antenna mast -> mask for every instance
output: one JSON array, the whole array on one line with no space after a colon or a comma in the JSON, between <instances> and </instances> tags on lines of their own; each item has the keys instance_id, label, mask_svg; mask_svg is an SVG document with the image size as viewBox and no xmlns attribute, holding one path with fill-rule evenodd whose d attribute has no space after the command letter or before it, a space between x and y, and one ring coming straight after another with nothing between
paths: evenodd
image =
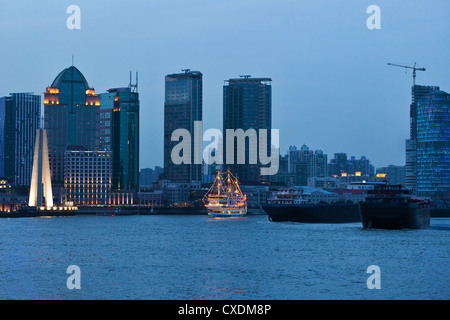
<instances>
[{"instance_id":1,"label":"antenna mast","mask_svg":"<svg viewBox=\"0 0 450 320\"><path fill-rule=\"evenodd\" d=\"M132 84L132 71L130 71L130 77L129 88L130 88L132 92L138 92L138 72L136 72L136 80L135 84Z\"/></svg>"}]
</instances>

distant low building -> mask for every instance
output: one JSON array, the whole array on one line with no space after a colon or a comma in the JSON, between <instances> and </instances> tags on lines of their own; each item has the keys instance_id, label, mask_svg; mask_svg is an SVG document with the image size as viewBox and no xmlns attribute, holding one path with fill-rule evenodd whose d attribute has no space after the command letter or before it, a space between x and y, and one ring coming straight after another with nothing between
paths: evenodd
<instances>
[{"instance_id":1,"label":"distant low building","mask_svg":"<svg viewBox=\"0 0 450 320\"><path fill-rule=\"evenodd\" d=\"M190 196L191 187L189 183L170 183L165 185L162 192L162 200L165 205L178 205L189 202Z\"/></svg>"},{"instance_id":2,"label":"distant low building","mask_svg":"<svg viewBox=\"0 0 450 320\"><path fill-rule=\"evenodd\" d=\"M330 192L340 195L340 200L346 202L358 203L365 200L366 196L366 190L360 189L335 189Z\"/></svg>"},{"instance_id":3,"label":"distant low building","mask_svg":"<svg viewBox=\"0 0 450 320\"><path fill-rule=\"evenodd\" d=\"M243 194L245 194L247 198L247 207L250 208L260 208L262 204L266 203L269 192L269 187L264 185L258 186L251 186L241 185L240 188Z\"/></svg>"},{"instance_id":4,"label":"distant low building","mask_svg":"<svg viewBox=\"0 0 450 320\"><path fill-rule=\"evenodd\" d=\"M137 193L137 204L142 205L160 206L162 205L163 195L163 190L155 190L153 191L146 191L142 192L142 191Z\"/></svg>"},{"instance_id":5,"label":"distant low building","mask_svg":"<svg viewBox=\"0 0 450 320\"><path fill-rule=\"evenodd\" d=\"M65 152L64 175L64 188L62 192L62 196L61 203L68 202L72 202L76 205L80 204L85 205L103 205L111 203L112 171L112 153L109 151L95 151L83 150L75 148L79 150L69 150ZM122 198L118 196L118 199Z\"/></svg>"},{"instance_id":6,"label":"distant low building","mask_svg":"<svg viewBox=\"0 0 450 320\"><path fill-rule=\"evenodd\" d=\"M390 165L386 167L377 168L376 172L376 176L380 176L384 174L386 179L389 184L400 185L401 185L405 186L406 182L406 166L400 166Z\"/></svg>"},{"instance_id":7,"label":"distant low building","mask_svg":"<svg viewBox=\"0 0 450 320\"><path fill-rule=\"evenodd\" d=\"M151 187L153 183L157 181L160 175L163 174L164 170L162 167L157 166L156 165L154 169L150 168L147 168L141 169L139 175L140 187L146 188L147 187Z\"/></svg>"},{"instance_id":8,"label":"distant low building","mask_svg":"<svg viewBox=\"0 0 450 320\"><path fill-rule=\"evenodd\" d=\"M134 196L135 192L133 191L125 190L121 190L119 191L115 191L111 192L108 202L109 205L133 205L134 203Z\"/></svg>"},{"instance_id":9,"label":"distant low building","mask_svg":"<svg viewBox=\"0 0 450 320\"><path fill-rule=\"evenodd\" d=\"M308 186L316 188L326 189L327 190L331 189L335 189L339 187L344 185L344 184L341 180L337 178L327 177L314 177L308 179Z\"/></svg>"},{"instance_id":10,"label":"distant low building","mask_svg":"<svg viewBox=\"0 0 450 320\"><path fill-rule=\"evenodd\" d=\"M11 186L7 179L3 178L0 178L0 212L8 212L15 211L19 209L19 201L18 197L11 192Z\"/></svg>"}]
</instances>

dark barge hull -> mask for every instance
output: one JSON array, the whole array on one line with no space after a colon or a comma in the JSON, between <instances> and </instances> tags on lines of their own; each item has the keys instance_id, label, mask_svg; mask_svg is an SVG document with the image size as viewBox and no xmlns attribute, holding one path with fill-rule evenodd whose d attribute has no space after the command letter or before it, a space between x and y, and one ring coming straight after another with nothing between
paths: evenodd
<instances>
[{"instance_id":1,"label":"dark barge hull","mask_svg":"<svg viewBox=\"0 0 450 320\"><path fill-rule=\"evenodd\" d=\"M262 206L271 221L285 221L309 223L340 223L361 222L359 204L296 204L266 204Z\"/></svg>"},{"instance_id":2,"label":"dark barge hull","mask_svg":"<svg viewBox=\"0 0 450 320\"><path fill-rule=\"evenodd\" d=\"M435 209L431 209L431 213L430 214L431 218L446 218L450 217L450 208L433 208Z\"/></svg>"},{"instance_id":3,"label":"dark barge hull","mask_svg":"<svg viewBox=\"0 0 450 320\"><path fill-rule=\"evenodd\" d=\"M364 228L385 229L424 229L430 227L430 208L428 207L391 206L373 205L374 204L368 205L361 202L361 219Z\"/></svg>"},{"instance_id":4,"label":"dark barge hull","mask_svg":"<svg viewBox=\"0 0 450 320\"><path fill-rule=\"evenodd\" d=\"M35 208L30 207L26 207L26 208L19 209L18 211L8 212L0 212L0 218L16 218L39 217L56 217L75 216L77 211L73 210L68 211L54 210L38 210Z\"/></svg>"}]
</instances>

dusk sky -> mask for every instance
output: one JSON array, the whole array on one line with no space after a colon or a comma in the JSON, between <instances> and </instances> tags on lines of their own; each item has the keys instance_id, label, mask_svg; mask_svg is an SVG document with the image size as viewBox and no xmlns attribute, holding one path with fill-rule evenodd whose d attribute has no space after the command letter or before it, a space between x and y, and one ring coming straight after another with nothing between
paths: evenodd
<instances>
[{"instance_id":1,"label":"dusk sky","mask_svg":"<svg viewBox=\"0 0 450 320\"><path fill-rule=\"evenodd\" d=\"M164 76L187 68L203 72L203 129L213 128L222 129L223 85L225 80L243 75L272 78L272 128L280 130L280 151L283 155L291 144L300 147L305 144L312 149L322 149L331 159L336 152L345 152L350 156L367 156L377 168L391 164L405 165L405 139L409 137L409 107L411 100L412 71L402 68L388 66L387 63L410 65L416 63L427 70L417 72L416 84L440 86L441 90L450 92L450 1L314 0L234 0L66 1L2 1L0 8L0 71L0 97L15 92L34 92L42 95L60 71L70 66L74 54L75 64L98 94L110 89L129 85L129 71L139 72L140 114L140 168L163 166ZM66 25L68 6L74 4L81 8L81 30L69 30ZM381 10L381 30L368 30L366 22L370 15L366 11L370 5L378 5Z\"/></svg>"}]
</instances>

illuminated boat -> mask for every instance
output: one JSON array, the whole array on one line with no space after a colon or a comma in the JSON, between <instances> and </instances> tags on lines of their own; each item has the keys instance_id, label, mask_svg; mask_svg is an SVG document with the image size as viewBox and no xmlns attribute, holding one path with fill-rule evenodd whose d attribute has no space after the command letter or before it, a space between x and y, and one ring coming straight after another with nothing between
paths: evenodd
<instances>
[{"instance_id":1,"label":"illuminated boat","mask_svg":"<svg viewBox=\"0 0 450 320\"><path fill-rule=\"evenodd\" d=\"M224 178L219 170L213 184L203 198L208 215L212 217L234 217L245 216L247 213L247 205L246 196L241 192L237 178L234 177L228 169Z\"/></svg>"}]
</instances>

